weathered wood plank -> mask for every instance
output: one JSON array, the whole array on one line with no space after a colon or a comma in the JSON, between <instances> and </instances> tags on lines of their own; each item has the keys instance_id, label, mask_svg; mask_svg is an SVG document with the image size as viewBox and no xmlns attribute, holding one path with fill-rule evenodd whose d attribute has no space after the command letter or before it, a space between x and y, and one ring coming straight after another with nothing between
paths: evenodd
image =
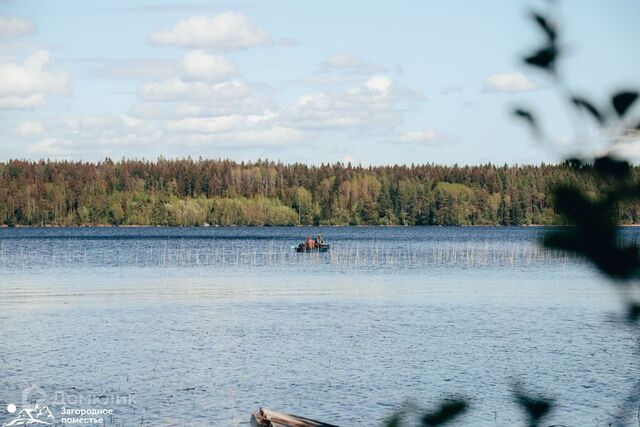
<instances>
[{"instance_id":1,"label":"weathered wood plank","mask_svg":"<svg viewBox=\"0 0 640 427\"><path fill-rule=\"evenodd\" d=\"M339 427L337 426L293 415L261 408L260 410L252 414L251 421L251 426L254 427Z\"/></svg>"}]
</instances>

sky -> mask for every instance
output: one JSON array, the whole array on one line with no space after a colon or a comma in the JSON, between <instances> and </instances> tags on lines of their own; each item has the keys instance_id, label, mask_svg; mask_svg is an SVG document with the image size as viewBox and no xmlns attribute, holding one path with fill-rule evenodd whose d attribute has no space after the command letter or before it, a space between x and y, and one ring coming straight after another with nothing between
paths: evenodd
<instances>
[{"instance_id":1,"label":"sky","mask_svg":"<svg viewBox=\"0 0 640 427\"><path fill-rule=\"evenodd\" d=\"M344 162L366 165L439 163L444 164L527 164L559 161L565 156L609 150L587 118L576 114L563 102L556 85L544 74L523 66L521 58L542 42L529 16L530 11L551 11L559 24L567 54L560 67L571 93L587 96L604 109L612 91L640 87L640 2L633 0L567 0L563 2L502 0L333 1L307 2L289 0L237 1L114 0L108 1L34 0L0 0L0 159L65 159L93 161L109 158L228 158L239 161L263 159L314 164ZM537 111L547 132L547 143L536 141L529 130L509 113L518 105ZM636 137L612 148L620 154L640 161L640 141Z\"/></svg>"}]
</instances>

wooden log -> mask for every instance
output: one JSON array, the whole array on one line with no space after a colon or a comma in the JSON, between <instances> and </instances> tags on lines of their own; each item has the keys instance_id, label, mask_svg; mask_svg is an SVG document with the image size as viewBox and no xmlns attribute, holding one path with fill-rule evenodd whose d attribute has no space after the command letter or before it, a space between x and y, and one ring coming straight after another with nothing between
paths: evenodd
<instances>
[{"instance_id":1,"label":"wooden log","mask_svg":"<svg viewBox=\"0 0 640 427\"><path fill-rule=\"evenodd\" d=\"M260 410L252 414L251 421L251 427L339 427L337 426L317 421L306 418L284 413L270 410L261 407Z\"/></svg>"}]
</instances>

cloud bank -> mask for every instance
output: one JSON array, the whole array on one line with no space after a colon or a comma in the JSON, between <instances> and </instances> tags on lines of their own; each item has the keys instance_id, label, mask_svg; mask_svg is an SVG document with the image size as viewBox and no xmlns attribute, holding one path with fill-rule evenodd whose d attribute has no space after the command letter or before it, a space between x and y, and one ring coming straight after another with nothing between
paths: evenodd
<instances>
[{"instance_id":1,"label":"cloud bank","mask_svg":"<svg viewBox=\"0 0 640 427\"><path fill-rule=\"evenodd\" d=\"M262 46L270 44L272 40L271 36L263 29L251 22L245 15L233 12L227 12L212 17L202 16L195 16L180 21L172 28L151 33L148 37L149 44L160 46L168 46L216 50L239 50L254 46Z\"/></svg>"},{"instance_id":2,"label":"cloud bank","mask_svg":"<svg viewBox=\"0 0 640 427\"><path fill-rule=\"evenodd\" d=\"M0 38L7 38L16 37L34 34L36 30L35 25L30 21L26 19L18 17L6 17L0 16Z\"/></svg>"},{"instance_id":3,"label":"cloud bank","mask_svg":"<svg viewBox=\"0 0 640 427\"><path fill-rule=\"evenodd\" d=\"M58 93L67 91L69 87L69 76L65 70L52 70L52 60L48 51L41 50L32 54L21 63L9 61L0 62L0 109L16 110L23 109L33 109L44 104L47 94Z\"/></svg>"},{"instance_id":4,"label":"cloud bank","mask_svg":"<svg viewBox=\"0 0 640 427\"><path fill-rule=\"evenodd\" d=\"M539 85L523 74L519 73L494 73L486 77L484 83L483 91L489 93L494 92L505 92L509 93L533 91L539 88Z\"/></svg>"}]
</instances>

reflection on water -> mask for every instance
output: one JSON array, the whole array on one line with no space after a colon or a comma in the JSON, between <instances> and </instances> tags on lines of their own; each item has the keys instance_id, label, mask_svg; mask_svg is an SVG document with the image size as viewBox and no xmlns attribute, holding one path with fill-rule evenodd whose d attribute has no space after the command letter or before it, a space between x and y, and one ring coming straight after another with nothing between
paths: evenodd
<instances>
[{"instance_id":1,"label":"reflection on water","mask_svg":"<svg viewBox=\"0 0 640 427\"><path fill-rule=\"evenodd\" d=\"M356 228L82 229L0 229L0 354L4 372L0 380L0 404L17 401L25 387L36 384L51 395L79 396L97 407L113 407L114 415L106 425L240 425L260 405L288 411L344 425L376 425L407 397L427 406L446 393L457 392L473 398L473 417L466 424L511 426L522 420L508 393L514 377L557 398L561 404L551 424L603 425L639 373L632 336L612 318L618 306L611 288L578 260L538 247L539 228ZM321 233L333 246L327 254L297 254L290 248L307 235ZM134 402L114 403L113 396L135 396ZM640 234L630 229L624 232L635 240Z\"/></svg>"}]
</instances>

